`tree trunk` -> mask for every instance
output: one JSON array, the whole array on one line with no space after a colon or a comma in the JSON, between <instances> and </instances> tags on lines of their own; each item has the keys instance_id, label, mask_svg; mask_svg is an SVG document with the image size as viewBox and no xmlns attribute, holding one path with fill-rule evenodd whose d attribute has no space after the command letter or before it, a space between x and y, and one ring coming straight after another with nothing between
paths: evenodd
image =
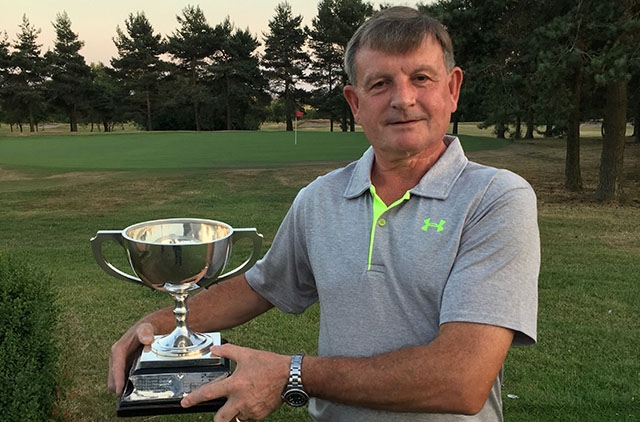
<instances>
[{"instance_id":1,"label":"tree trunk","mask_svg":"<svg viewBox=\"0 0 640 422\"><path fill-rule=\"evenodd\" d=\"M525 139L534 139L534 129L535 131L534 117L533 110L531 106L529 106L527 111L526 126L527 127L525 135Z\"/></svg>"},{"instance_id":2,"label":"tree trunk","mask_svg":"<svg viewBox=\"0 0 640 422\"><path fill-rule=\"evenodd\" d=\"M285 113L286 125L286 131L290 132L294 130L293 127L293 116L295 112L295 106L291 89L289 81L285 81L284 94L283 92L285 102L284 109Z\"/></svg>"},{"instance_id":3,"label":"tree trunk","mask_svg":"<svg viewBox=\"0 0 640 422\"><path fill-rule=\"evenodd\" d=\"M226 130L232 130L232 116L230 100L231 82L230 82L228 73L225 72L225 97L226 119Z\"/></svg>"},{"instance_id":4,"label":"tree trunk","mask_svg":"<svg viewBox=\"0 0 640 422\"><path fill-rule=\"evenodd\" d=\"M194 113L195 129L198 133L200 130L200 115L199 106L196 99L193 104L194 108Z\"/></svg>"},{"instance_id":5,"label":"tree trunk","mask_svg":"<svg viewBox=\"0 0 640 422\"><path fill-rule=\"evenodd\" d=\"M70 112L69 119L70 117L70 131L72 132L76 132L78 131L77 118L77 109L75 104L74 103L71 107Z\"/></svg>"},{"instance_id":6,"label":"tree trunk","mask_svg":"<svg viewBox=\"0 0 640 422\"><path fill-rule=\"evenodd\" d=\"M608 82L606 90L606 100L604 118L606 129L603 142L598 185L594 194L594 198L601 201L606 201L623 198L623 166L626 130L627 92L627 83L623 80Z\"/></svg>"},{"instance_id":7,"label":"tree trunk","mask_svg":"<svg viewBox=\"0 0 640 422\"><path fill-rule=\"evenodd\" d=\"M565 189L572 191L580 191L583 186L580 165L580 107L581 101L582 79L583 75L581 65L578 65L574 81L573 103L569 112L567 125L565 171Z\"/></svg>"},{"instance_id":8,"label":"tree trunk","mask_svg":"<svg viewBox=\"0 0 640 422\"><path fill-rule=\"evenodd\" d=\"M631 135L635 138L635 142L636 142L640 143L640 130L638 130L638 126L640 126L640 92L637 92L636 95L637 98L635 102L636 102L633 112L633 135Z\"/></svg>"},{"instance_id":9,"label":"tree trunk","mask_svg":"<svg viewBox=\"0 0 640 422\"><path fill-rule=\"evenodd\" d=\"M553 136L553 124L549 123L547 123L545 127L544 137L549 138Z\"/></svg>"},{"instance_id":10,"label":"tree trunk","mask_svg":"<svg viewBox=\"0 0 640 422\"><path fill-rule=\"evenodd\" d=\"M29 124L30 132L36 132L36 126L35 119L33 113L30 106L29 111Z\"/></svg>"},{"instance_id":11,"label":"tree trunk","mask_svg":"<svg viewBox=\"0 0 640 422\"><path fill-rule=\"evenodd\" d=\"M516 118L515 133L514 135L515 139L521 139L522 137L521 117L518 115Z\"/></svg>"},{"instance_id":12,"label":"tree trunk","mask_svg":"<svg viewBox=\"0 0 640 422\"><path fill-rule=\"evenodd\" d=\"M151 110L150 94L149 90L145 90L146 99L147 119L147 131L152 131Z\"/></svg>"}]
</instances>

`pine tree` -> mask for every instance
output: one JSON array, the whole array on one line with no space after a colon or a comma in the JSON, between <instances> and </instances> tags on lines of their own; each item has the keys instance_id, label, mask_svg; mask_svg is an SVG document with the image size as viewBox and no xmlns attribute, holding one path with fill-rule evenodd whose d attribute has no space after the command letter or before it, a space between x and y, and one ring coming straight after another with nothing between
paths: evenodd
<instances>
[{"instance_id":1,"label":"pine tree","mask_svg":"<svg viewBox=\"0 0 640 422\"><path fill-rule=\"evenodd\" d=\"M22 23L19 27L21 31L13 45L14 50L10 56L7 83L7 92L9 99L9 106L14 114L14 118L22 130L22 122L28 121L31 132L35 132L37 128L37 123L43 109L43 101L42 90L45 74L44 62L41 53L41 45L36 42L42 29L36 29L29 21L27 17L23 15Z\"/></svg>"},{"instance_id":2,"label":"pine tree","mask_svg":"<svg viewBox=\"0 0 640 422\"><path fill-rule=\"evenodd\" d=\"M46 53L45 57L48 67L49 80L46 85L47 100L64 111L68 117L71 132L78 132L78 118L79 108L86 107L91 83L91 69L86 63L84 58L79 52L84 44L71 29L71 21L65 11L64 12L57 15L53 24L57 37L54 44L54 50Z\"/></svg>"},{"instance_id":3,"label":"pine tree","mask_svg":"<svg viewBox=\"0 0 640 422\"><path fill-rule=\"evenodd\" d=\"M128 93L132 108L133 117L148 131L153 130L152 119L152 109L153 99L156 94L160 80L163 75L164 66L160 56L165 50L161 35L154 33L153 27L143 12L130 14L125 22L126 33L118 26L116 30L117 36L113 39L118 51L118 57L111 59L111 64L115 71L118 78Z\"/></svg>"},{"instance_id":4,"label":"pine tree","mask_svg":"<svg viewBox=\"0 0 640 422\"><path fill-rule=\"evenodd\" d=\"M265 34L265 52L262 63L265 70L265 74L272 84L272 91L285 101L286 131L293 131L293 119L296 109L296 104L299 94L296 90L298 84L304 77L304 73L310 61L309 55L303 50L306 43L306 32L301 26L303 17L299 15L294 17L289 3L284 2L277 5L274 16L268 23L270 32Z\"/></svg>"},{"instance_id":5,"label":"pine tree","mask_svg":"<svg viewBox=\"0 0 640 422\"><path fill-rule=\"evenodd\" d=\"M355 127L352 114L342 94L343 87L349 83L343 68L343 61L347 43L360 25L373 14L372 4L364 3L360 0L321 0L318 5L318 14L312 21L312 28L308 32L314 59L312 63L312 69L309 79L317 88L314 93L314 103L319 112L328 116L331 122L331 128L333 132L333 121L341 118L343 131L347 131L347 120L352 131Z\"/></svg>"}]
</instances>

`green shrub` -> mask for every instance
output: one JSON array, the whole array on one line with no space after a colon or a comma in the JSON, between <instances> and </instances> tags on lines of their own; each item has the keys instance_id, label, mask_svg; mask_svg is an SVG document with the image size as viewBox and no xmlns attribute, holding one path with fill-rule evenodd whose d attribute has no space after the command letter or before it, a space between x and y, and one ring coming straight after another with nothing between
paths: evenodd
<instances>
[{"instance_id":1,"label":"green shrub","mask_svg":"<svg viewBox=\"0 0 640 422\"><path fill-rule=\"evenodd\" d=\"M26 421L47 420L51 414L56 392L56 367L57 355L54 335L57 319L55 300L51 279L40 272L22 262L12 259L0 253L0 421Z\"/></svg>"}]
</instances>

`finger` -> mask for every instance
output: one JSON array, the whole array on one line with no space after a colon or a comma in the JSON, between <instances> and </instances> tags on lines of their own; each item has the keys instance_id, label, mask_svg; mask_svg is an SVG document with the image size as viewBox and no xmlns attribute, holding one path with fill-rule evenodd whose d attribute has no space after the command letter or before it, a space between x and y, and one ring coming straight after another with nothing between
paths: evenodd
<instances>
[{"instance_id":1,"label":"finger","mask_svg":"<svg viewBox=\"0 0 640 422\"><path fill-rule=\"evenodd\" d=\"M155 331L153 325L147 323L143 323L138 326L136 331L137 337L139 342L144 345L148 346L152 344L155 338Z\"/></svg>"},{"instance_id":2,"label":"finger","mask_svg":"<svg viewBox=\"0 0 640 422\"><path fill-rule=\"evenodd\" d=\"M126 333L112 346L109 361L108 389L117 394L121 394L125 386L126 380L126 374L131 364L134 355L142 343L147 349L154 340L154 326L148 323L143 323L131 329Z\"/></svg>"},{"instance_id":3,"label":"finger","mask_svg":"<svg viewBox=\"0 0 640 422\"><path fill-rule=\"evenodd\" d=\"M240 357L241 353L245 348L231 344L232 343L226 343L222 345L217 345L211 346L210 351L211 355L226 358L237 362Z\"/></svg>"},{"instance_id":4,"label":"finger","mask_svg":"<svg viewBox=\"0 0 640 422\"><path fill-rule=\"evenodd\" d=\"M126 372L128 364L126 357L123 357L117 349L116 345L114 345L109 361L109 366L108 389L117 394L121 394L124 388Z\"/></svg>"},{"instance_id":5,"label":"finger","mask_svg":"<svg viewBox=\"0 0 640 422\"><path fill-rule=\"evenodd\" d=\"M112 359L110 359L110 367L108 381L108 390L119 395L122 393L124 386L124 369L122 366L112 362Z\"/></svg>"},{"instance_id":6,"label":"finger","mask_svg":"<svg viewBox=\"0 0 640 422\"><path fill-rule=\"evenodd\" d=\"M181 400L181 406L185 408L191 407L203 402L226 396L226 391L224 388L226 378L221 380L217 380L201 386L191 392Z\"/></svg>"}]
</instances>

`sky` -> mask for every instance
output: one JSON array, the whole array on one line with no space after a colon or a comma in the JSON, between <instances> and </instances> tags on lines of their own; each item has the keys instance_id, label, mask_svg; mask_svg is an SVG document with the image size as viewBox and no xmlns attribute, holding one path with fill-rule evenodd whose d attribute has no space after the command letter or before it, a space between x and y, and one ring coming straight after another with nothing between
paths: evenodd
<instances>
[{"instance_id":1,"label":"sky","mask_svg":"<svg viewBox=\"0 0 640 422\"><path fill-rule=\"evenodd\" d=\"M21 31L19 27L25 14L34 28L42 29L38 39L42 53L52 49L56 35L52 25L58 13L66 12L72 23L71 28L85 44L80 53L85 57L87 64L101 62L107 65L117 53L113 40L118 26L125 31L125 22L130 13L144 12L155 32L164 36L171 35L178 27L176 16L181 15L184 8L190 5L201 7L211 27L221 23L228 16L237 29L247 29L263 43L262 33L268 31L268 23L274 16L276 6L284 0L203 0L199 2L191 0L110 0L106 1L78 0L2 0L0 11L0 38L6 30L10 44L14 42ZM317 14L317 0L288 0L294 16L303 15L303 25L311 26L311 21ZM427 1L388 0L380 1L368 0L376 7L381 4L414 6Z\"/></svg>"}]
</instances>

